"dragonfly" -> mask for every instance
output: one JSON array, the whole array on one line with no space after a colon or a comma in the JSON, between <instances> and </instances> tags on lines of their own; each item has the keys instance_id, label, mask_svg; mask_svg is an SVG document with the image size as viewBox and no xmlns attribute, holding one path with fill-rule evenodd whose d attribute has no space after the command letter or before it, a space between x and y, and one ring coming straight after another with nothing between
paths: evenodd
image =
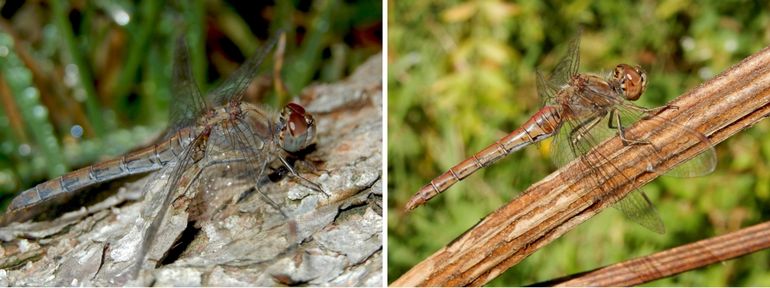
<instances>
[{"instance_id":1,"label":"dragonfly","mask_svg":"<svg viewBox=\"0 0 770 288\"><path fill-rule=\"evenodd\" d=\"M299 174L288 160L292 156L305 150L315 142L316 127L313 116L298 103L289 103L279 112L268 107L242 102L246 90L259 71L266 57L276 45L277 37L271 40L250 58L224 82L204 97L193 79L189 62L189 53L184 39L180 37L176 44L173 70L172 97L169 128L162 141L118 158L88 166L40 184L21 193L13 199L3 219L5 223L23 219L13 217L43 204L81 191L86 187L131 175L157 171L156 178L166 178L160 189L153 189L151 180L144 188L145 193L143 201L147 202L141 213L143 219L136 221L136 227L125 237L141 235L133 273L136 277L142 268L156 265L148 255L163 223L168 210L182 199L196 199L199 203L216 192L197 193L193 187L202 187L207 178L216 177L213 166L221 168L232 178L245 179L251 187L237 201L249 195L257 195L269 205L278 220L270 227L290 227L280 230L291 239L292 220L274 200L260 190L271 170L277 165L308 188L328 196L322 186Z\"/></svg>"},{"instance_id":2,"label":"dragonfly","mask_svg":"<svg viewBox=\"0 0 770 288\"><path fill-rule=\"evenodd\" d=\"M411 211L475 172L490 165L512 153L537 142L553 137L553 159L560 168L578 157L590 174L591 187L601 188L611 179L608 175L619 174L629 179L619 168L620 163L609 163L599 168L608 158L602 155L587 157L589 151L607 138L618 135L624 145L643 145L646 157L663 157L648 139L650 135L632 135L625 127L641 119L652 121L660 131L676 131L677 135L708 147L704 152L668 171L666 175L682 177L693 177L705 175L712 172L716 165L716 155L712 145L704 135L683 125L658 117L658 113L668 106L650 109L638 106L632 102L639 99L646 90L647 74L641 67L627 64L619 64L607 75L579 73L579 34L569 42L567 55L560 60L548 77L537 72L537 90L545 105L518 128L454 166L425 185L406 203L405 211ZM648 197L642 191L634 191L613 205L630 219L655 232L664 233L664 226ZM600 169L613 169L615 173ZM640 160L638 165L647 165ZM652 169L646 166L645 170Z\"/></svg>"}]
</instances>

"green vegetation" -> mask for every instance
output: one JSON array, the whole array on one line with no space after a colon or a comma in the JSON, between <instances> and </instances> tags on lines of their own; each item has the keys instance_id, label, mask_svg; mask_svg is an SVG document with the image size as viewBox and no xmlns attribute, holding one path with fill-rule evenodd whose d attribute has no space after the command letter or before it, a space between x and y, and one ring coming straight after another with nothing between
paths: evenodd
<instances>
[{"instance_id":1,"label":"green vegetation","mask_svg":"<svg viewBox=\"0 0 770 288\"><path fill-rule=\"evenodd\" d=\"M579 27L583 28L580 71L607 72L618 63L641 64L651 76L648 90L638 104L647 107L659 106L770 44L770 12L757 1L545 1L526 0L511 3L492 0L464 2L451 1L389 1L389 48L388 187L389 199L388 240L389 282L394 280L415 264L444 246L489 213L556 169L548 155L548 144L526 148L473 175L409 215L402 213L402 206L420 187L456 163L516 128L541 106L535 87L535 69L549 71L564 54L565 45ZM587 270L732 231L770 219L770 123L765 121L716 146L719 162L716 172L706 177L687 179L663 177L644 187L658 209L667 229L666 235L656 234L626 219L617 211L606 211L540 250L493 281L491 285L525 285ZM770 286L770 251L761 252L655 282L650 285Z\"/></svg>"},{"instance_id":2,"label":"green vegetation","mask_svg":"<svg viewBox=\"0 0 770 288\"><path fill-rule=\"evenodd\" d=\"M288 34L282 74L289 96L249 92L247 100L278 107L300 93L303 88L314 81L335 81L345 77L370 56L381 50L381 3L332 0L318 1L278 1L274 3L227 1L116 1L0 1L0 127L0 211L17 192L72 169L121 154L136 146L151 143L166 125L170 97L174 40L183 33L189 44L194 77L204 90L212 87L231 73L266 40L280 30ZM272 74L272 59L267 60L265 73Z\"/></svg>"}]
</instances>

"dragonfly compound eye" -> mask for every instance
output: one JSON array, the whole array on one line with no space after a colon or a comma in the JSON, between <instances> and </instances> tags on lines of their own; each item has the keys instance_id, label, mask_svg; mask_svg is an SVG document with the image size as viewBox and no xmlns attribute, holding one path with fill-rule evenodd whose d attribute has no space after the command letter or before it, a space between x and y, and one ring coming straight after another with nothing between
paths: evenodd
<instances>
[{"instance_id":1,"label":"dragonfly compound eye","mask_svg":"<svg viewBox=\"0 0 770 288\"><path fill-rule=\"evenodd\" d=\"M647 83L646 74L641 68L640 66L632 66L625 64L618 64L613 73L613 78L618 81L621 90L625 98L632 101L637 100L643 93L646 88Z\"/></svg>"},{"instance_id":2,"label":"dragonfly compound eye","mask_svg":"<svg viewBox=\"0 0 770 288\"><path fill-rule=\"evenodd\" d=\"M281 119L283 126L280 132L280 141L283 149L290 152L295 152L304 149L312 143L315 135L315 125L312 115L308 114L302 106L294 103L289 103L284 109Z\"/></svg>"}]
</instances>

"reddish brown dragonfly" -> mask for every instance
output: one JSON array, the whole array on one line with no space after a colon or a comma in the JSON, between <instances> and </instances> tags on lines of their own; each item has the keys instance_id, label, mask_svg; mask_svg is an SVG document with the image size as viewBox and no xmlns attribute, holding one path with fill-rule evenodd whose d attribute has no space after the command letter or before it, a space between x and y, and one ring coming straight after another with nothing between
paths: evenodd
<instances>
[{"instance_id":1,"label":"reddish brown dragonfly","mask_svg":"<svg viewBox=\"0 0 770 288\"><path fill-rule=\"evenodd\" d=\"M599 169L597 161L582 156L607 138L618 134L624 145L648 145L648 155L655 158L656 148L643 136L629 135L624 127L642 118L655 122L660 129L676 129L678 135L708 145L708 150L665 174L675 176L690 177L708 174L715 168L716 162L715 152L705 136L680 124L656 117L658 109L649 109L638 106L630 102L639 99L646 89L648 75L638 66L619 64L609 75L603 76L578 72L579 60L579 36L570 42L567 55L557 65L548 80L538 72L538 93L545 101L545 105L526 122L517 129L461 162L423 186L406 204L406 210L411 211L476 171L490 165L511 153L550 137L555 137L553 157L557 165L562 166L576 158L580 158L591 169ZM663 233L664 226L648 198L642 192L636 191L618 202L616 206L629 218L654 231ZM605 180L601 175L615 174L596 170L592 185L600 188ZM614 165L607 165L612 169L619 171Z\"/></svg>"}]
</instances>

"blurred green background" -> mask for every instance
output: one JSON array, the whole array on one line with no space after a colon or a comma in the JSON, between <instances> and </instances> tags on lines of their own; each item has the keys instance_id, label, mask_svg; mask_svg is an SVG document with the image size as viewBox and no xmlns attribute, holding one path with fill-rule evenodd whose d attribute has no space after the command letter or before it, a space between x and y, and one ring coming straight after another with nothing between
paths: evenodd
<instances>
[{"instance_id":1,"label":"blurred green background","mask_svg":"<svg viewBox=\"0 0 770 288\"><path fill-rule=\"evenodd\" d=\"M528 1L506 2L494 0L470 1L392 1L388 3L389 46L388 181L389 196L388 235L389 282L393 281L415 264L447 244L488 214L555 169L544 145L526 148L473 175L407 216L402 211L403 205L415 191L448 168L513 130L541 106L535 87L535 69L549 71L563 55L567 41L582 27L581 71L607 72L618 63L641 64L650 76L647 92L637 104L647 107L659 106L770 44L770 7L760 1ZM655 203L668 233L659 235L625 219L619 211L611 209L593 218L537 252L496 279L490 285L525 285L591 269L732 231L770 219L770 121L763 122L716 146L719 161L717 170L709 176L689 179L662 177L643 188ZM741 258L654 282L649 285L770 286L770 252L762 251Z\"/></svg>"},{"instance_id":2,"label":"blurred green background","mask_svg":"<svg viewBox=\"0 0 770 288\"><path fill-rule=\"evenodd\" d=\"M174 41L183 32L190 47L193 74L204 92L230 74L280 28L287 32L287 45L282 75L290 96L296 95L311 82L341 80L370 56L380 52L382 45L382 4L377 2L332 0L312 1L230 1L208 0L176 1L78 1L0 1L0 149L0 212L15 193L70 170L122 154L135 147L151 143L166 125L170 94ZM277 107L290 100L272 95L257 96L248 100ZM265 64L269 74L273 65Z\"/></svg>"}]
</instances>

